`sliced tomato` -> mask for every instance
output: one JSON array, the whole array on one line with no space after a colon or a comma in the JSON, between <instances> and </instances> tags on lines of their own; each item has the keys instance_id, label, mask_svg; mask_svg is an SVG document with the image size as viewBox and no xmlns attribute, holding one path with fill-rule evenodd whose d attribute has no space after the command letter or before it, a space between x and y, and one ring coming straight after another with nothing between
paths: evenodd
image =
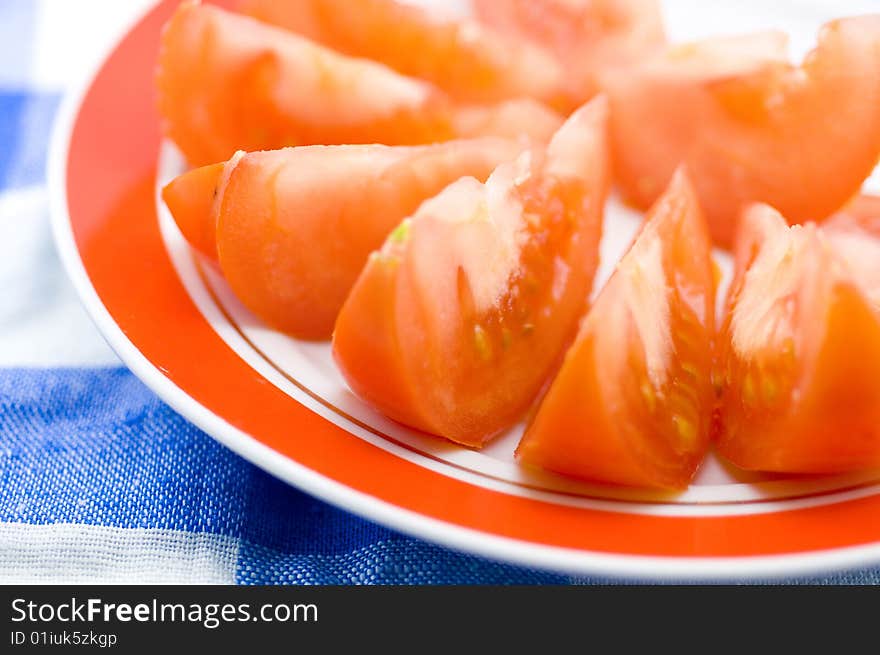
<instances>
[{"instance_id":1,"label":"sliced tomato","mask_svg":"<svg viewBox=\"0 0 880 655\"><path fill-rule=\"evenodd\" d=\"M709 235L692 186L681 171L648 214L640 234L585 317L579 333L516 451L521 463L584 479L642 487L683 488L690 482L706 452L710 440L714 398L711 376L715 284Z\"/></svg>"},{"instance_id":2,"label":"sliced tomato","mask_svg":"<svg viewBox=\"0 0 880 655\"><path fill-rule=\"evenodd\" d=\"M449 100L429 83L405 77L379 64L365 60L343 56L288 31L208 5L184 2L166 26L162 38L157 78L160 111L164 119L166 134L176 142L193 166L228 160L237 149L252 151L294 145L330 143L368 143L405 144L428 143L452 137Z\"/></svg>"},{"instance_id":3,"label":"sliced tomato","mask_svg":"<svg viewBox=\"0 0 880 655\"><path fill-rule=\"evenodd\" d=\"M345 56L285 30L208 5L184 2L166 26L162 36L157 77L160 110L166 135L176 142L191 164L197 166L228 160L236 150L257 151L296 145L380 143L390 145L426 144L462 137L493 136L521 136L545 142L550 126L559 126L562 118L536 101L514 101L497 105L459 106L432 84L402 75L376 62Z\"/></svg>"},{"instance_id":4,"label":"sliced tomato","mask_svg":"<svg viewBox=\"0 0 880 655\"><path fill-rule=\"evenodd\" d=\"M524 41L530 41L546 49L555 55L566 76L566 90L573 102L582 102L598 92L602 75L633 64L664 45L665 37L660 7L658 0L475 0L476 13L481 21L503 33Z\"/></svg>"},{"instance_id":5,"label":"sliced tomato","mask_svg":"<svg viewBox=\"0 0 880 655\"><path fill-rule=\"evenodd\" d=\"M661 193L677 166L684 161L690 171L714 238L720 245L730 245L741 210L753 201L770 203L793 223L825 219L853 197L880 157L880 15L842 19L826 25L820 33L817 47L798 68L785 60L782 35L766 34L677 46L624 74L603 79L612 102L611 138L615 175L626 197L639 207L648 206Z\"/></svg>"},{"instance_id":6,"label":"sliced tomato","mask_svg":"<svg viewBox=\"0 0 880 655\"><path fill-rule=\"evenodd\" d=\"M418 7L390 0L247 0L241 4L241 10L263 21L289 29L347 55L372 59L404 74L431 81L459 102L488 103L516 97L532 97L552 103L559 96L563 74L554 58L542 49L520 40L509 40L472 20L455 20Z\"/></svg>"},{"instance_id":7,"label":"sliced tomato","mask_svg":"<svg viewBox=\"0 0 880 655\"><path fill-rule=\"evenodd\" d=\"M497 139L450 141L430 146L308 146L244 154L227 163L191 170L168 185L162 195L189 243L206 253L218 258L223 274L240 300L267 323L298 338L329 339L336 316L371 251L381 246L390 231L422 203L462 176L473 176L484 181L500 162L514 159L521 148L512 141Z\"/></svg>"},{"instance_id":8,"label":"sliced tomato","mask_svg":"<svg viewBox=\"0 0 880 655\"><path fill-rule=\"evenodd\" d=\"M182 4L163 31L158 70L159 105L168 135L177 143L194 166L226 160L237 150L261 150L291 145L321 143L424 143L451 137L447 98L427 83L404 77L373 62L345 57L291 33L212 6L186 2Z\"/></svg>"},{"instance_id":9,"label":"sliced tomato","mask_svg":"<svg viewBox=\"0 0 880 655\"><path fill-rule=\"evenodd\" d=\"M607 177L605 140L606 100L599 99L574 113L545 148L535 148L496 169L485 184L464 177L424 204L392 233L381 250L372 255L338 317L333 338L334 356L353 391L393 419L460 443L477 447L515 422L525 412L556 365L583 312L596 266Z\"/></svg>"},{"instance_id":10,"label":"sliced tomato","mask_svg":"<svg viewBox=\"0 0 880 655\"><path fill-rule=\"evenodd\" d=\"M880 241L850 231L825 231L812 224L790 227L779 213L762 204L746 211L737 245L737 272L719 342L718 378L722 385L718 442L719 453L745 469L794 473L833 473L880 466L880 296Z\"/></svg>"}]
</instances>

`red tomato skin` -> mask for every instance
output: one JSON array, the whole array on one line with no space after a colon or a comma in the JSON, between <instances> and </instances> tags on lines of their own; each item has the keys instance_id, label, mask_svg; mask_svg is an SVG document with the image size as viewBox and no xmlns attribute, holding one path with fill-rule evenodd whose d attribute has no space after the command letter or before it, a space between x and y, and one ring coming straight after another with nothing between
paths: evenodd
<instances>
[{"instance_id":1,"label":"red tomato skin","mask_svg":"<svg viewBox=\"0 0 880 655\"><path fill-rule=\"evenodd\" d=\"M417 387L409 382L410 377L400 345L398 316L386 310L389 297L395 299L394 306L414 306L414 300L409 295L409 289L398 284L395 269L399 264L376 255L370 258L336 323L335 333L346 335L344 339L334 339L334 359L355 394L383 413L405 424L423 426L429 430L432 424L430 417L420 411L421 399L410 391Z\"/></svg>"}]
</instances>

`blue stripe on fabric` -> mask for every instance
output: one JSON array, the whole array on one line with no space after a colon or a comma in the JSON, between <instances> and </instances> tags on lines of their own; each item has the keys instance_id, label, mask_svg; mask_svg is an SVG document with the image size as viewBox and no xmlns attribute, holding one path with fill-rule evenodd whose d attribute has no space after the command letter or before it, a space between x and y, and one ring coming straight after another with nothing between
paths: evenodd
<instances>
[{"instance_id":1,"label":"blue stripe on fabric","mask_svg":"<svg viewBox=\"0 0 880 655\"><path fill-rule=\"evenodd\" d=\"M573 580L562 575L526 569L454 552L435 545L401 536L394 535L389 538L341 555L331 556L288 553L245 542L241 546L236 580L238 584L276 585L281 584L434 584L566 584Z\"/></svg>"},{"instance_id":2,"label":"blue stripe on fabric","mask_svg":"<svg viewBox=\"0 0 880 655\"><path fill-rule=\"evenodd\" d=\"M52 125L60 100L60 95L53 93L30 93L14 91L0 91L0 189L7 189L45 183L45 172L47 155Z\"/></svg>"},{"instance_id":3,"label":"blue stripe on fabric","mask_svg":"<svg viewBox=\"0 0 880 655\"><path fill-rule=\"evenodd\" d=\"M259 545L271 551L293 556L320 553L326 555L338 555L391 537L394 533L373 523L362 520L295 490L285 483L268 475L259 474L252 477L248 495L247 509L241 532L243 541Z\"/></svg>"},{"instance_id":4,"label":"blue stripe on fabric","mask_svg":"<svg viewBox=\"0 0 880 655\"><path fill-rule=\"evenodd\" d=\"M506 584L564 583L570 581L567 577L515 567L459 553L407 537L322 503L274 478L261 474L253 477L242 537L236 581L241 584L455 584L461 583Z\"/></svg>"},{"instance_id":5,"label":"blue stripe on fabric","mask_svg":"<svg viewBox=\"0 0 880 655\"><path fill-rule=\"evenodd\" d=\"M104 369L0 369L0 520L39 524L65 522L122 527L164 528L238 536L245 506L247 484L253 468L173 412L124 368Z\"/></svg>"}]
</instances>

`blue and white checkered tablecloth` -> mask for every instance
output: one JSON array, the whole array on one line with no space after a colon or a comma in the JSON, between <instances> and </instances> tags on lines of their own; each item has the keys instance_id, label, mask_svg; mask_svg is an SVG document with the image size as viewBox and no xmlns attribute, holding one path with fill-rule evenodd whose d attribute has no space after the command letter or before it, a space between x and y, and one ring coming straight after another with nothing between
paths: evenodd
<instances>
[{"instance_id":1,"label":"blue and white checkered tablecloth","mask_svg":"<svg viewBox=\"0 0 880 655\"><path fill-rule=\"evenodd\" d=\"M396 533L336 509L290 487L244 461L178 416L125 369L104 343L79 304L59 264L50 237L44 170L50 126L66 84L143 1L85 0L1 0L0 5L0 513L0 582L435 583L561 583L573 581L565 576L521 568L460 554ZM879 571L861 571L828 579L843 582L878 582Z\"/></svg>"}]
</instances>

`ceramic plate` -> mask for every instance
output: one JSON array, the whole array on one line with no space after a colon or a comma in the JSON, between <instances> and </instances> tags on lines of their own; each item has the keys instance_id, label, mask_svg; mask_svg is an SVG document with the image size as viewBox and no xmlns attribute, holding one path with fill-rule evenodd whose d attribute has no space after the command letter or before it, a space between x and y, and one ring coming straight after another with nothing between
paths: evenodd
<instances>
[{"instance_id":1,"label":"ceramic plate","mask_svg":"<svg viewBox=\"0 0 880 655\"><path fill-rule=\"evenodd\" d=\"M333 364L328 345L297 341L265 327L236 300L216 270L188 247L157 195L162 184L184 169L174 145L161 140L155 108L153 76L160 29L178 3L162 1L127 30L77 94L66 100L56 130L50 164L55 234L64 262L96 324L127 366L169 404L216 439L265 470L333 504L405 532L463 550L523 564L591 575L678 579L728 579L807 574L880 562L880 473L797 479L739 473L711 456L687 493L668 495L579 483L556 476L524 473L512 460L521 425L478 452L457 447L386 420L351 394ZM671 37L678 39L780 26L791 32L796 57L808 49L821 22L836 13L868 11L868 3L686 1L666 3ZM612 199L609 203L600 279L605 279L641 219Z\"/></svg>"}]
</instances>

